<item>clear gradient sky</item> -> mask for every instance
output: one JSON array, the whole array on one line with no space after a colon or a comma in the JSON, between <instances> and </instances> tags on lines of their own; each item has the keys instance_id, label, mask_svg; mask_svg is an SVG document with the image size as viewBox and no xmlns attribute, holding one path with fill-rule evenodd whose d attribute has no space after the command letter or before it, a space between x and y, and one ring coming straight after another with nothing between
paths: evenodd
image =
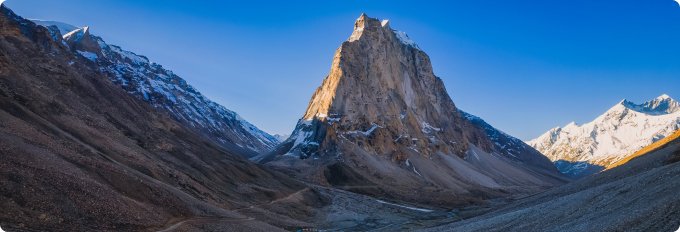
<instances>
[{"instance_id":1,"label":"clear gradient sky","mask_svg":"<svg viewBox=\"0 0 680 232\"><path fill-rule=\"evenodd\" d=\"M351 34L354 21L363 11L373 18L390 19L393 28L407 32L432 59L435 73L443 79L450 94L459 108L479 116L498 128L525 140L538 136L552 127L564 125L572 121L583 123L591 120L624 98L637 102L642 102L665 93L680 99L680 6L673 0L576 0L564 1L522 0L428 1L362 0L311 1L124 0L8 0L5 4L19 14L27 18L61 21L79 26L90 26L93 33L102 37L108 42L145 56L178 74L208 97L239 113L245 118L269 133L289 134L302 115L312 94L328 72L335 49Z\"/></svg>"}]
</instances>

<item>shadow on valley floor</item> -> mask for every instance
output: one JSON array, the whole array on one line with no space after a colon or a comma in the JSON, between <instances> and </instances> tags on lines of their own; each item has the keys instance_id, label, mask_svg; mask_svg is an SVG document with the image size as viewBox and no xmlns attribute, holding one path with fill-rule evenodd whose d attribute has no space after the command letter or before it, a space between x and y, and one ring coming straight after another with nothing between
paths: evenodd
<instances>
[{"instance_id":1,"label":"shadow on valley floor","mask_svg":"<svg viewBox=\"0 0 680 232\"><path fill-rule=\"evenodd\" d=\"M585 161L573 161L559 160L554 162L555 165L560 172L573 179L578 179L594 174L598 173L606 169L604 168L606 167L598 165L589 163Z\"/></svg>"},{"instance_id":2,"label":"shadow on valley floor","mask_svg":"<svg viewBox=\"0 0 680 232\"><path fill-rule=\"evenodd\" d=\"M671 164L673 163L680 162L680 150L676 150L678 151L675 151L673 155L666 161L667 164Z\"/></svg>"}]
</instances>

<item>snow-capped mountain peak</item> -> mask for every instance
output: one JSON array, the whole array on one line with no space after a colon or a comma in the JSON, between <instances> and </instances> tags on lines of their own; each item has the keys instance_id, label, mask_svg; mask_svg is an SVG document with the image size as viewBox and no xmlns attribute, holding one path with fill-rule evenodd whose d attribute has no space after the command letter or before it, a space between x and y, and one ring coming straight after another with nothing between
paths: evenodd
<instances>
[{"instance_id":1,"label":"snow-capped mountain peak","mask_svg":"<svg viewBox=\"0 0 680 232\"><path fill-rule=\"evenodd\" d=\"M674 113L680 111L680 103L676 101L667 94L664 94L652 100L639 105L626 100L624 100L622 104L626 107L633 110L643 113L658 115L669 114Z\"/></svg>"},{"instance_id":2,"label":"snow-capped mountain peak","mask_svg":"<svg viewBox=\"0 0 680 232\"><path fill-rule=\"evenodd\" d=\"M638 104L624 100L614 106L591 122L581 125L571 123L562 128L555 128L527 143L543 153L556 163L562 172L575 177L591 174L650 144L671 134L680 128L680 104L665 94L642 104Z\"/></svg>"},{"instance_id":3,"label":"snow-capped mountain peak","mask_svg":"<svg viewBox=\"0 0 680 232\"><path fill-rule=\"evenodd\" d=\"M101 38L91 34L90 27L75 28L67 24L47 21L40 21L35 23L44 26L50 31L54 39L66 46L76 54L82 56L97 65L101 72L110 77L111 81L119 85L129 93L147 102L156 108L167 111L170 115L179 121L187 124L201 133L225 146L243 150L251 156L257 153L266 152L280 142L277 139L243 119L236 113L210 100L195 89L183 79L158 64L150 62L148 58L123 49L117 46L108 44ZM53 36L66 29L73 29L61 37Z\"/></svg>"},{"instance_id":4,"label":"snow-capped mountain peak","mask_svg":"<svg viewBox=\"0 0 680 232\"><path fill-rule=\"evenodd\" d=\"M655 99L660 100L672 99L669 95L665 94L663 94Z\"/></svg>"}]
</instances>

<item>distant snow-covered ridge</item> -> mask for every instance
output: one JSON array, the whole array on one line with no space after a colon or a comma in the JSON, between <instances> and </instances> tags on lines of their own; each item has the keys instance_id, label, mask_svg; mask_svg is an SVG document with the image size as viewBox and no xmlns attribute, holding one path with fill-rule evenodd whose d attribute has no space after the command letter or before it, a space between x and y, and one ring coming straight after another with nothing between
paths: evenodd
<instances>
[{"instance_id":1,"label":"distant snow-covered ridge","mask_svg":"<svg viewBox=\"0 0 680 232\"><path fill-rule=\"evenodd\" d=\"M559 127L552 129L539 137L528 142L528 144L540 151L557 164L560 171L573 177L581 177L598 171L653 143L671 134L680 128L680 104L669 96L665 94L639 105L624 99L593 121L582 125L571 123L564 127Z\"/></svg>"},{"instance_id":2,"label":"distant snow-covered ridge","mask_svg":"<svg viewBox=\"0 0 680 232\"><path fill-rule=\"evenodd\" d=\"M261 130L241 117L236 113L212 101L203 95L190 85L186 81L160 65L149 61L146 57L124 50L118 46L108 44L101 38L91 34L88 27L77 27L64 23L50 21L34 20L35 23L48 28L54 39L68 47L77 54L95 63L103 73L129 93L149 103L153 106L167 111L173 117L205 134L223 145L251 151L247 156L251 156L268 151L278 144L279 140L273 136Z\"/></svg>"}]
</instances>

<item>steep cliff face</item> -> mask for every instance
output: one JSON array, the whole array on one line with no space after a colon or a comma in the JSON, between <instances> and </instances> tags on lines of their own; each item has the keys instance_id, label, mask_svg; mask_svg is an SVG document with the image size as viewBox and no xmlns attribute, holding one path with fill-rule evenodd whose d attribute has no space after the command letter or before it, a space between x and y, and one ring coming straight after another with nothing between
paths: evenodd
<instances>
[{"instance_id":1,"label":"steep cliff face","mask_svg":"<svg viewBox=\"0 0 680 232\"><path fill-rule=\"evenodd\" d=\"M118 46L107 44L101 37L91 34L89 27L78 28L64 23L48 21L33 21L38 24L46 27L55 41L62 44L76 54L89 60L98 67L100 71L108 76L110 80L117 84L127 92L157 108L165 111L174 118L184 123L209 139L216 141L227 149L241 150L244 155L248 157L271 150L280 141L242 118L236 113L210 100L190 85L183 79L160 65L152 62L146 57L124 50Z\"/></svg>"},{"instance_id":2,"label":"steep cliff face","mask_svg":"<svg viewBox=\"0 0 680 232\"><path fill-rule=\"evenodd\" d=\"M448 94L441 79L434 75L429 57L404 33L391 29L388 21L381 21L362 15L356 21L352 35L336 52L330 73L314 94L305 113L292 134L274 153L259 158L263 162L268 162L272 165L292 169L306 177L333 185L366 185L376 187L379 191L393 192L425 186L468 193L479 188L502 189L504 185L549 186L559 182L557 172L547 159L528 146L522 146L516 151L511 151L499 142L521 142L502 133L475 117L458 110ZM492 132L499 141L493 141L487 132ZM385 190L397 186L394 191Z\"/></svg>"},{"instance_id":3,"label":"steep cliff face","mask_svg":"<svg viewBox=\"0 0 680 232\"><path fill-rule=\"evenodd\" d=\"M405 156L403 148L416 151L425 156L430 156L437 152L463 155L469 148L470 143L487 150L492 146L484 137L484 133L472 127L470 123L462 117L449 97L441 80L433 74L429 56L412 44L407 43L391 29L388 23L369 18L364 15L357 20L354 31L350 39L339 48L334 59L330 73L313 97L294 136L296 145L291 150L292 154L305 158L316 156L318 150L331 146L333 142L343 139L360 145L364 150L380 154L392 153L394 159L403 161ZM309 133L313 127L315 132Z\"/></svg>"}]
</instances>

